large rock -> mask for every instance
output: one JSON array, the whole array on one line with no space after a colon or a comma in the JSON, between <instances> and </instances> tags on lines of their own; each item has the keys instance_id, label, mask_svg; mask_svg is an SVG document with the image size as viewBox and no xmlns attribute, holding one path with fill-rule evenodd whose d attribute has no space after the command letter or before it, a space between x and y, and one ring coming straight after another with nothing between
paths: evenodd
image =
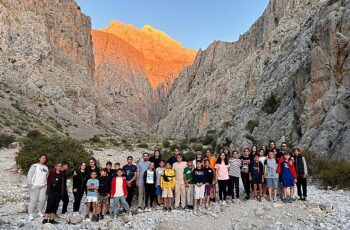
<instances>
[{"instance_id":1,"label":"large rock","mask_svg":"<svg viewBox=\"0 0 350 230\"><path fill-rule=\"evenodd\" d=\"M23 203L19 203L16 208L17 213L27 213L27 204Z\"/></svg>"},{"instance_id":2,"label":"large rock","mask_svg":"<svg viewBox=\"0 0 350 230\"><path fill-rule=\"evenodd\" d=\"M78 224L82 222L83 221L83 217L79 215L70 215L68 218L68 223L71 224Z\"/></svg>"}]
</instances>

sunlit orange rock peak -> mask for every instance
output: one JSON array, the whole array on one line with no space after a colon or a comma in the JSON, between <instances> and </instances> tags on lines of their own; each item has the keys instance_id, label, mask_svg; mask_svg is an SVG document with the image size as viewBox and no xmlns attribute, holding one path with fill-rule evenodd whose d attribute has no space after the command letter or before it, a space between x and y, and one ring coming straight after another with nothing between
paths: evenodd
<instances>
[{"instance_id":1,"label":"sunlit orange rock peak","mask_svg":"<svg viewBox=\"0 0 350 230\"><path fill-rule=\"evenodd\" d=\"M167 79L172 79L179 74L180 71L185 67L192 64L195 58L197 51L184 48L181 43L175 40L165 33L146 24L142 29L116 21L112 21L107 27L100 29L102 31L115 35L132 46L143 54L145 60L141 63L144 72L152 87L155 88L160 84L167 81Z\"/></svg>"}]
</instances>

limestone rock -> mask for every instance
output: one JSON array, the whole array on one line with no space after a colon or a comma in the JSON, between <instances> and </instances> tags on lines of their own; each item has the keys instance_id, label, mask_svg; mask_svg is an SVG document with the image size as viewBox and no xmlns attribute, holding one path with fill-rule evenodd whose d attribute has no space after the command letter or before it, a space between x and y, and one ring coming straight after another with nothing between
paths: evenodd
<instances>
[{"instance_id":1,"label":"limestone rock","mask_svg":"<svg viewBox=\"0 0 350 230\"><path fill-rule=\"evenodd\" d=\"M329 203L323 203L319 205L320 209L326 212L331 212L333 208L333 205Z\"/></svg>"},{"instance_id":2,"label":"limestone rock","mask_svg":"<svg viewBox=\"0 0 350 230\"><path fill-rule=\"evenodd\" d=\"M19 203L16 208L17 213L26 213L27 211L27 205L24 203Z\"/></svg>"},{"instance_id":3,"label":"limestone rock","mask_svg":"<svg viewBox=\"0 0 350 230\"><path fill-rule=\"evenodd\" d=\"M78 224L82 222L83 221L83 217L79 215L73 216L75 215L70 215L68 218L68 223L71 224Z\"/></svg>"},{"instance_id":4,"label":"limestone rock","mask_svg":"<svg viewBox=\"0 0 350 230\"><path fill-rule=\"evenodd\" d=\"M19 142L14 142L10 144L9 143L8 148L13 149L17 148L18 146L19 148Z\"/></svg>"}]
</instances>

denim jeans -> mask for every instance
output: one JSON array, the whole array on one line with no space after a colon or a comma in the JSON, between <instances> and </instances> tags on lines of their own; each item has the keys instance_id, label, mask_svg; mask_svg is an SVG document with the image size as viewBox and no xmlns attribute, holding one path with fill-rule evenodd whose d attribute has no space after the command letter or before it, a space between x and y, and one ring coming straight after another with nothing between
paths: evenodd
<instances>
[{"instance_id":1,"label":"denim jeans","mask_svg":"<svg viewBox=\"0 0 350 230\"><path fill-rule=\"evenodd\" d=\"M129 206L126 200L125 196L120 196L118 197L114 197L113 200L113 212L114 214L118 214L119 212L120 207L121 209L120 202L121 202L123 206L127 213L131 213L129 212L131 211Z\"/></svg>"}]
</instances>

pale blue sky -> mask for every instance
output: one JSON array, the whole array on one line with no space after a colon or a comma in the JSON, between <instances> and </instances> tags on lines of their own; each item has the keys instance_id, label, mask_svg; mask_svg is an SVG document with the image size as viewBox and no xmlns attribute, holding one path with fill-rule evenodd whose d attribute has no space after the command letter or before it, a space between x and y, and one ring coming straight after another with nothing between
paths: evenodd
<instances>
[{"instance_id":1,"label":"pale blue sky","mask_svg":"<svg viewBox=\"0 0 350 230\"><path fill-rule=\"evenodd\" d=\"M117 20L127 24L131 24L139 28L146 24L150 25L165 32L175 39L179 41L186 47L196 49L200 48L205 49L209 44L215 40L234 41L238 39L240 34L246 32L253 23L261 15L268 4L269 0L98 0L77 0L83 12L92 18L92 22L93 28L97 29L108 25L110 21Z\"/></svg>"}]
</instances>

